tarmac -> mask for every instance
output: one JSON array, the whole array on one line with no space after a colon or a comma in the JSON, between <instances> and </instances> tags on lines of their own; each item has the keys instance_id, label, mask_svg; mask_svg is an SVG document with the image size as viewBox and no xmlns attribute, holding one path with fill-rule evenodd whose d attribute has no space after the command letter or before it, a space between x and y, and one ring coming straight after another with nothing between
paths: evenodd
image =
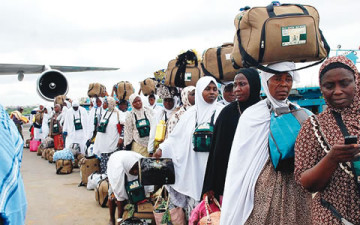
<instances>
[{"instance_id":1,"label":"tarmac","mask_svg":"<svg viewBox=\"0 0 360 225\"><path fill-rule=\"evenodd\" d=\"M55 163L50 163L39 156L34 152L30 152L28 148L24 148L23 153L23 158L21 168L21 172L24 182L26 197L28 204L25 225L95 225L108 224L109 218L109 212L108 208L103 208L96 202L94 190L87 190L86 187L78 187L80 180L80 169L75 168L71 174L63 175L57 175L55 171ZM25 140L29 138L29 126L24 125L23 132Z\"/></svg>"}]
</instances>

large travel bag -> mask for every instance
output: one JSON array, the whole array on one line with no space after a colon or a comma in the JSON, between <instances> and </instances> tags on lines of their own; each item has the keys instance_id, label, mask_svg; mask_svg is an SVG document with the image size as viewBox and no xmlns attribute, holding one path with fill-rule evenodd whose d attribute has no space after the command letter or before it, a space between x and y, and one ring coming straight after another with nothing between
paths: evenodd
<instances>
[{"instance_id":1,"label":"large travel bag","mask_svg":"<svg viewBox=\"0 0 360 225\"><path fill-rule=\"evenodd\" d=\"M118 83L115 86L117 98L120 100L129 100L130 95L134 93L134 89L131 83L127 81L122 81Z\"/></svg>"},{"instance_id":2,"label":"large travel bag","mask_svg":"<svg viewBox=\"0 0 360 225\"><path fill-rule=\"evenodd\" d=\"M59 95L55 97L54 101L54 105L57 104L61 105L61 107L64 103L66 99L66 95Z\"/></svg>"},{"instance_id":3,"label":"large travel bag","mask_svg":"<svg viewBox=\"0 0 360 225\"><path fill-rule=\"evenodd\" d=\"M100 161L96 157L88 158L85 157L81 159L79 163L80 165L80 171L81 181L80 186L87 186L88 176L97 171L98 173L100 170Z\"/></svg>"},{"instance_id":4,"label":"large travel bag","mask_svg":"<svg viewBox=\"0 0 360 225\"><path fill-rule=\"evenodd\" d=\"M284 4L280 6L274 6L271 4L266 7L254 7L245 12L239 23L235 37L232 55L233 64L235 68L254 66L262 70L277 74L280 71L268 70L262 65L285 61L302 62L318 61L315 63L302 68L305 68L320 63L328 56L330 49L319 27L319 15L316 9L312 6L296 4Z\"/></svg>"},{"instance_id":5,"label":"large travel bag","mask_svg":"<svg viewBox=\"0 0 360 225\"><path fill-rule=\"evenodd\" d=\"M54 162L53 159L54 153L57 151L55 149L51 149L48 154L48 159L49 163L53 163Z\"/></svg>"},{"instance_id":6,"label":"large travel bag","mask_svg":"<svg viewBox=\"0 0 360 225\"><path fill-rule=\"evenodd\" d=\"M108 197L109 183L108 178L106 178L101 180L100 180L97 185L95 189L95 198L96 200L102 208L108 207Z\"/></svg>"},{"instance_id":7,"label":"large travel bag","mask_svg":"<svg viewBox=\"0 0 360 225\"><path fill-rule=\"evenodd\" d=\"M236 74L237 70L233 67L231 59L231 54L233 50L233 43L226 43L221 46L207 49L204 53L202 62L201 67L202 65L202 70L205 76L212 76L221 81L233 81Z\"/></svg>"},{"instance_id":8,"label":"large travel bag","mask_svg":"<svg viewBox=\"0 0 360 225\"><path fill-rule=\"evenodd\" d=\"M196 86L196 82L201 78L201 71L198 64L198 60L196 54L192 51L188 51L180 55L175 59L170 61L167 68L166 72L165 85L175 87Z\"/></svg>"},{"instance_id":9,"label":"large travel bag","mask_svg":"<svg viewBox=\"0 0 360 225\"><path fill-rule=\"evenodd\" d=\"M54 142L53 138L49 137L46 137L44 141L41 143L43 144L45 148L53 148L54 146Z\"/></svg>"},{"instance_id":10,"label":"large travel bag","mask_svg":"<svg viewBox=\"0 0 360 225\"><path fill-rule=\"evenodd\" d=\"M107 96L106 87L103 85L99 83L90 83L89 85L88 92L88 96L91 97L103 97Z\"/></svg>"},{"instance_id":11,"label":"large travel bag","mask_svg":"<svg viewBox=\"0 0 360 225\"><path fill-rule=\"evenodd\" d=\"M64 160L60 159L56 161L56 174L70 174L72 172L73 168L72 161L70 160Z\"/></svg>"},{"instance_id":12,"label":"large travel bag","mask_svg":"<svg viewBox=\"0 0 360 225\"><path fill-rule=\"evenodd\" d=\"M153 94L157 93L156 92L156 86L157 82L153 79L152 78L149 78L145 79L146 80L140 82L140 88L142 92L145 96Z\"/></svg>"},{"instance_id":13,"label":"large travel bag","mask_svg":"<svg viewBox=\"0 0 360 225\"><path fill-rule=\"evenodd\" d=\"M139 161L139 179L142 185L155 185L174 184L175 182L175 175L174 166L171 158L162 158L158 159L152 158L141 158Z\"/></svg>"},{"instance_id":14,"label":"large travel bag","mask_svg":"<svg viewBox=\"0 0 360 225\"><path fill-rule=\"evenodd\" d=\"M37 151L39 146L41 143L40 141L36 140L31 140L30 143L30 151L32 152L36 152Z\"/></svg>"}]
</instances>

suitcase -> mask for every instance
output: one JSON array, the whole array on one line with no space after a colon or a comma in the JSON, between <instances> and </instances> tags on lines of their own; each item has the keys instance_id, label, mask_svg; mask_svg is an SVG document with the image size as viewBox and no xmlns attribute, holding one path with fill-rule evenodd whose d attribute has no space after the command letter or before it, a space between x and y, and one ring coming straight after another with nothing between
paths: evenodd
<instances>
[{"instance_id":1,"label":"suitcase","mask_svg":"<svg viewBox=\"0 0 360 225\"><path fill-rule=\"evenodd\" d=\"M157 82L153 79L152 78L148 78L144 80L145 81L140 82L140 88L142 92L144 95L145 96L152 95L150 94L155 94L156 92L156 86Z\"/></svg>"},{"instance_id":2,"label":"suitcase","mask_svg":"<svg viewBox=\"0 0 360 225\"><path fill-rule=\"evenodd\" d=\"M63 160L61 159L56 161L56 174L70 174L72 172L73 168L72 161L70 160Z\"/></svg>"},{"instance_id":3,"label":"suitcase","mask_svg":"<svg viewBox=\"0 0 360 225\"><path fill-rule=\"evenodd\" d=\"M95 190L95 198L96 200L102 208L108 207L108 198L109 182L107 178L106 178L99 181Z\"/></svg>"},{"instance_id":4,"label":"suitcase","mask_svg":"<svg viewBox=\"0 0 360 225\"><path fill-rule=\"evenodd\" d=\"M274 6L271 4L266 7L254 7L245 12L240 22L235 38L233 51L231 56L234 68L247 67L256 67L262 70L273 73L278 73L280 71L270 70L261 65L285 61L302 62L318 61L315 63L302 68L306 68L320 63L328 56L330 49L319 28L319 15L316 9L312 6L296 4L284 4L280 6Z\"/></svg>"},{"instance_id":5,"label":"suitcase","mask_svg":"<svg viewBox=\"0 0 360 225\"><path fill-rule=\"evenodd\" d=\"M36 152L37 151L39 146L41 143L40 141L36 140L31 140L30 143L30 151L32 152Z\"/></svg>"},{"instance_id":6,"label":"suitcase","mask_svg":"<svg viewBox=\"0 0 360 225\"><path fill-rule=\"evenodd\" d=\"M64 144L63 135L61 134L57 134L59 135L55 135L54 138L54 149L57 150L62 150L64 148Z\"/></svg>"},{"instance_id":7,"label":"suitcase","mask_svg":"<svg viewBox=\"0 0 360 225\"><path fill-rule=\"evenodd\" d=\"M221 81L233 81L238 71L232 66L231 55L232 50L233 52L233 43L226 43L221 46L213 48L210 48L205 51L203 55L202 65L202 70L205 76L212 76Z\"/></svg>"},{"instance_id":8,"label":"suitcase","mask_svg":"<svg viewBox=\"0 0 360 225\"><path fill-rule=\"evenodd\" d=\"M141 184L144 185L155 185L174 184L175 182L175 175L174 166L171 158L162 158L158 159L154 158L142 158L140 159L139 160L139 179Z\"/></svg>"},{"instance_id":9,"label":"suitcase","mask_svg":"<svg viewBox=\"0 0 360 225\"><path fill-rule=\"evenodd\" d=\"M201 78L201 71L199 67L197 57L195 53L191 51L187 51L176 58L178 59L174 59L169 62L166 71L165 84L166 86L179 87L192 86L196 86L196 82Z\"/></svg>"},{"instance_id":10,"label":"suitcase","mask_svg":"<svg viewBox=\"0 0 360 225\"><path fill-rule=\"evenodd\" d=\"M80 167L80 171L81 181L80 186L86 186L88 177L93 173L97 171L98 173L100 170L100 160L94 157L90 158L85 158L84 156L79 162Z\"/></svg>"},{"instance_id":11,"label":"suitcase","mask_svg":"<svg viewBox=\"0 0 360 225\"><path fill-rule=\"evenodd\" d=\"M121 100L129 100L130 95L134 93L134 89L131 83L127 81L121 81L115 85L116 89L116 94L118 99Z\"/></svg>"},{"instance_id":12,"label":"suitcase","mask_svg":"<svg viewBox=\"0 0 360 225\"><path fill-rule=\"evenodd\" d=\"M89 85L88 92L88 96L91 97L103 97L107 96L106 87L103 85L99 83L90 83Z\"/></svg>"}]
</instances>

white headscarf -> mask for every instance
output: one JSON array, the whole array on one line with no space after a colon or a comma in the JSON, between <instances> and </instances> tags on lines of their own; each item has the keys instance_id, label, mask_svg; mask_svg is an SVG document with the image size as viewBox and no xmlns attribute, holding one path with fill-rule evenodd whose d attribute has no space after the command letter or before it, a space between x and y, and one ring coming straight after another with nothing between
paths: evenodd
<instances>
[{"instance_id":1,"label":"white headscarf","mask_svg":"<svg viewBox=\"0 0 360 225\"><path fill-rule=\"evenodd\" d=\"M132 94L131 94L129 98L129 102L131 105L132 107L132 104L134 101L136 97L142 98L141 97L141 96L135 93L134 93Z\"/></svg>"},{"instance_id":2,"label":"white headscarf","mask_svg":"<svg viewBox=\"0 0 360 225\"><path fill-rule=\"evenodd\" d=\"M194 152L193 147L192 139L196 123L210 122L211 117L215 111L214 122L224 106L215 101L211 104L205 102L203 98L202 93L211 81L216 85L215 79L210 77L203 77L198 81L195 92L196 94L195 99L195 105L185 112L182 116L172 132L164 142L159 147L162 151L162 157L171 158L174 164L176 181L171 187L183 195L189 196L197 201L200 201L207 161L209 153L207 152Z\"/></svg>"},{"instance_id":3,"label":"white headscarf","mask_svg":"<svg viewBox=\"0 0 360 225\"><path fill-rule=\"evenodd\" d=\"M270 113L265 99L246 109L240 118L238 124L235 134L229 158L224 191L220 225L241 225L245 223L253 210L254 205L255 187L259 176L269 157L268 141L270 124ZM264 90L267 96L274 108L288 106L288 100L278 101L271 96L266 82L275 74L261 72L261 81ZM295 64L291 62L284 62L271 65L269 67L276 70L283 71L295 69ZM299 80L297 73L289 72L294 81ZM241 158L241 163L238 162Z\"/></svg>"},{"instance_id":4,"label":"white headscarf","mask_svg":"<svg viewBox=\"0 0 360 225\"><path fill-rule=\"evenodd\" d=\"M288 106L287 102L289 101L287 99L282 101L277 100L271 96L269 90L268 85L267 83L270 78L276 74L274 74L262 71L260 75L261 77L261 84L266 95L269 100L274 108L284 107ZM289 71L288 74L292 76L293 80L293 81L298 82L300 81L299 75L297 71L290 71L288 70L292 70L296 69L296 67L295 63L291 62L280 62L282 63L277 63L269 65L267 67L274 70L281 71Z\"/></svg>"},{"instance_id":5,"label":"white headscarf","mask_svg":"<svg viewBox=\"0 0 360 225\"><path fill-rule=\"evenodd\" d=\"M207 103L204 99L202 95L202 93L208 85L212 82L214 83L217 88L217 83L215 79L214 78L209 76L206 76L199 79L196 85L195 94L195 105L197 117L197 120L198 124L208 121L211 117L216 108L219 103L215 102L211 104Z\"/></svg>"},{"instance_id":6,"label":"white headscarf","mask_svg":"<svg viewBox=\"0 0 360 225\"><path fill-rule=\"evenodd\" d=\"M79 107L79 101L78 100L75 100L72 102L72 106L75 107Z\"/></svg>"},{"instance_id":7,"label":"white headscarf","mask_svg":"<svg viewBox=\"0 0 360 225\"><path fill-rule=\"evenodd\" d=\"M135 152L131 151L119 151L112 154L109 159L107 169L107 173L110 184L114 192L115 197L119 201L123 201L129 198L125 189L125 175L127 175L128 181L131 181L138 178L138 176L130 175L129 171L140 158L143 158L143 156Z\"/></svg>"}]
</instances>

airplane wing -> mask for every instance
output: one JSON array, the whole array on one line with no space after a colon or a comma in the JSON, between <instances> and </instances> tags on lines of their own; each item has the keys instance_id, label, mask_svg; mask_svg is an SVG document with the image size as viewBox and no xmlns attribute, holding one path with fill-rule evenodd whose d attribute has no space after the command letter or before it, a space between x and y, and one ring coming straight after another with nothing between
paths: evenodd
<instances>
[{"instance_id":1,"label":"airplane wing","mask_svg":"<svg viewBox=\"0 0 360 225\"><path fill-rule=\"evenodd\" d=\"M69 66L49 65L49 67L48 67L44 65L22 64L0 64L0 75L9 75L23 73L31 74L36 73L41 73L48 69L53 69L58 70L62 72L74 72L93 71L100 71L113 70L117 70L120 68L104 67L89 67L73 66Z\"/></svg>"}]
</instances>

